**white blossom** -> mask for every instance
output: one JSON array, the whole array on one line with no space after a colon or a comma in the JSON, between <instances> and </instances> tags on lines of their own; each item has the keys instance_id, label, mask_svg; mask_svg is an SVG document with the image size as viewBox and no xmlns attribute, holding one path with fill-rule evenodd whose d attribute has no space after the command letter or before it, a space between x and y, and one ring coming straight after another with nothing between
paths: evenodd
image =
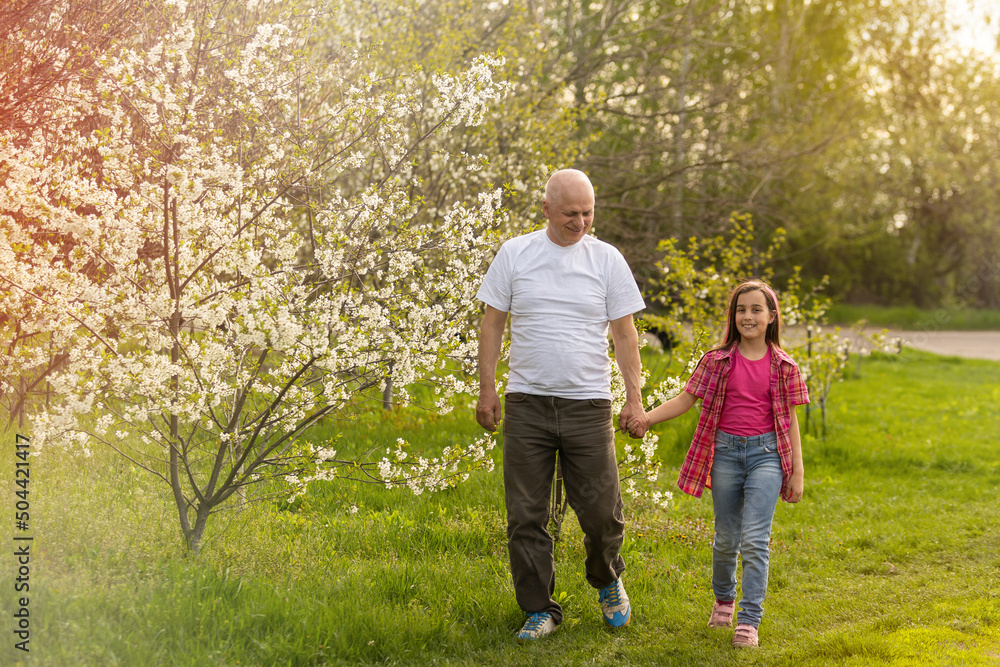
<instances>
[{"instance_id":1,"label":"white blossom","mask_svg":"<svg viewBox=\"0 0 1000 667\"><path fill-rule=\"evenodd\" d=\"M478 123L511 89L495 76L503 60L483 55L461 71L440 74L438 94L412 86L393 90L362 74L365 57L356 54L357 67L319 68L296 50L301 30L291 23L253 24L253 12L230 11L211 20L184 0L167 2L157 30L112 46L95 61L94 81L65 81L37 113L49 124L0 134L0 160L6 169L0 204L0 261L14 268L0 289L3 313L25 313L21 324L45 333L46 345L0 352L3 383L48 362L51 350L65 350L66 362L48 377L57 400L34 418L34 445L88 448L102 442L160 475L173 451L182 453L181 491L198 512L212 483L250 484L272 465L297 496L313 481L332 480L346 472L330 442L311 449L298 442L306 428L326 415L351 414L360 386L378 387L390 377L399 403L410 401L409 385L427 381L441 388L435 403L443 411L468 384L458 376L476 355L470 341L477 281L507 222L500 188L457 186L455 197L434 203L436 215L429 223L410 194L421 189L407 162L425 149L433 153L438 135L414 134L409 119L423 113L444 131ZM408 485L414 492L447 488L474 470L492 468L492 440L485 438L434 457L398 452L369 467L387 485ZM479 155L452 155L457 171L472 178L487 162ZM222 468L214 480L201 466L217 461ZM138 453L122 434L132 433L143 446ZM364 183L370 165L378 175Z\"/></svg>"}]
</instances>

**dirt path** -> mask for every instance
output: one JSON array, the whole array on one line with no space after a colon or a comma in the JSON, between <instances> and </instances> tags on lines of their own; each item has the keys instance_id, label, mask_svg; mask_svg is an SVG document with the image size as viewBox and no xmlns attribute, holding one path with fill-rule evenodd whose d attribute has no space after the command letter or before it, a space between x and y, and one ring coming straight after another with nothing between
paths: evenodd
<instances>
[{"instance_id":1,"label":"dirt path","mask_svg":"<svg viewBox=\"0 0 1000 667\"><path fill-rule=\"evenodd\" d=\"M1000 331L901 331L889 329L888 338L902 338L905 346L946 356L965 357L969 359L987 359L993 361L1000 361ZM782 334L782 340L791 343L801 343L806 334L801 327L790 327ZM842 328L839 334L845 338L856 338L855 333L849 328ZM882 329L872 327L865 329L865 335L881 333ZM827 326L823 330L830 331L832 327Z\"/></svg>"},{"instance_id":2,"label":"dirt path","mask_svg":"<svg viewBox=\"0 0 1000 667\"><path fill-rule=\"evenodd\" d=\"M905 346L941 355L1000 361L1000 331L946 331L942 330L910 331L889 330L888 338L901 338ZM787 335L790 341L800 340L804 333L797 327L791 327L783 337ZM848 328L841 329L840 335L848 338L852 337L853 332ZM865 334L881 333L882 329L875 328L867 328ZM829 326L824 330L830 330Z\"/></svg>"},{"instance_id":3,"label":"dirt path","mask_svg":"<svg viewBox=\"0 0 1000 667\"><path fill-rule=\"evenodd\" d=\"M1000 360L1000 332L994 331L981 332L977 331L902 331L890 332L890 337L901 337L905 345L921 350L937 354L989 360Z\"/></svg>"},{"instance_id":4,"label":"dirt path","mask_svg":"<svg viewBox=\"0 0 1000 667\"><path fill-rule=\"evenodd\" d=\"M948 331L944 330L904 331L889 329L887 336L891 338L901 338L905 346L940 355L1000 361L1000 331ZM802 342L805 336L804 330L800 327L790 327L782 332L782 342L786 345ZM845 327L840 330L840 335L847 338L854 337L851 328ZM867 328L864 334L869 335L883 332L881 328ZM823 331L832 331L832 326L826 326ZM652 344L659 344L654 338Z\"/></svg>"}]
</instances>

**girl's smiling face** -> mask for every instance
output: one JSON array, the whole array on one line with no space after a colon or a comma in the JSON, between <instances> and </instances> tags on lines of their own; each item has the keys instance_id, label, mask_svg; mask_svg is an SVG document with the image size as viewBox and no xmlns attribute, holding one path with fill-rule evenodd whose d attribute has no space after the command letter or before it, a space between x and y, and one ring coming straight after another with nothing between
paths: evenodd
<instances>
[{"instance_id":1,"label":"girl's smiling face","mask_svg":"<svg viewBox=\"0 0 1000 667\"><path fill-rule=\"evenodd\" d=\"M766 334L768 325L775 320L775 313L769 309L763 291L757 289L738 295L734 321L737 330L743 340L751 341L759 339L763 340Z\"/></svg>"}]
</instances>

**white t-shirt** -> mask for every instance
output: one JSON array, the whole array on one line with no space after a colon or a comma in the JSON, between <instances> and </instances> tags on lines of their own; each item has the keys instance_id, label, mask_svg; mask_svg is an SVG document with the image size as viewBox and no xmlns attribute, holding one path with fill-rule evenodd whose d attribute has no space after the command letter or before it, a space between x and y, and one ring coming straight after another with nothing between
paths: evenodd
<instances>
[{"instance_id":1,"label":"white t-shirt","mask_svg":"<svg viewBox=\"0 0 1000 667\"><path fill-rule=\"evenodd\" d=\"M611 398L611 363L608 353L608 330L610 321L642 310L645 305L627 262L616 248L590 235L565 248L552 242L543 229L507 241L502 245L477 294L479 300L511 315L510 369L506 391L575 399Z\"/></svg>"}]
</instances>

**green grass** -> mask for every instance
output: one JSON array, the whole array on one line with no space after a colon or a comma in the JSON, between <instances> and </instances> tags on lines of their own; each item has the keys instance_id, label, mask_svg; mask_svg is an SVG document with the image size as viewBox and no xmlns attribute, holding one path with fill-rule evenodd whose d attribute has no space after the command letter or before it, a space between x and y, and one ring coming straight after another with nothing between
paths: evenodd
<instances>
[{"instance_id":1,"label":"green grass","mask_svg":"<svg viewBox=\"0 0 1000 667\"><path fill-rule=\"evenodd\" d=\"M922 309L912 306L887 307L867 305L834 304L826 314L831 324L847 326L864 319L872 326L903 330L950 330L973 331L993 331L1000 330L1000 311L993 309Z\"/></svg>"},{"instance_id":2,"label":"green grass","mask_svg":"<svg viewBox=\"0 0 1000 667\"><path fill-rule=\"evenodd\" d=\"M105 451L86 459L52 450L32 460L32 514L36 536L31 588L32 648L28 665L340 665L368 664L531 665L995 665L1000 659L1000 521L998 513L1000 364L944 358L908 351L898 357L870 357L832 392L827 439L805 435L806 497L800 505L780 504L775 521L769 593L759 651L733 652L729 633L705 628L711 604L710 571L712 518L710 500L677 495L667 511L626 502L625 581L635 609L631 626L617 633L602 627L595 592L584 582L582 539L571 513L558 548L556 592L565 609L565 623L553 637L522 648L512 639L523 618L514 600L506 557L501 474L480 474L454 489L432 495L341 484L318 489L301 503L272 502L216 517L200 556L186 556L166 490ZM352 447L386 444L400 434L429 451L478 434L469 406L441 418L414 410L378 413L352 424L329 425ZM664 489L672 488L692 423L663 426ZM0 568L0 616L11 619L13 562ZM5 630L0 663L24 659ZM13 433L7 433L0 473L11 480Z\"/></svg>"}]
</instances>

